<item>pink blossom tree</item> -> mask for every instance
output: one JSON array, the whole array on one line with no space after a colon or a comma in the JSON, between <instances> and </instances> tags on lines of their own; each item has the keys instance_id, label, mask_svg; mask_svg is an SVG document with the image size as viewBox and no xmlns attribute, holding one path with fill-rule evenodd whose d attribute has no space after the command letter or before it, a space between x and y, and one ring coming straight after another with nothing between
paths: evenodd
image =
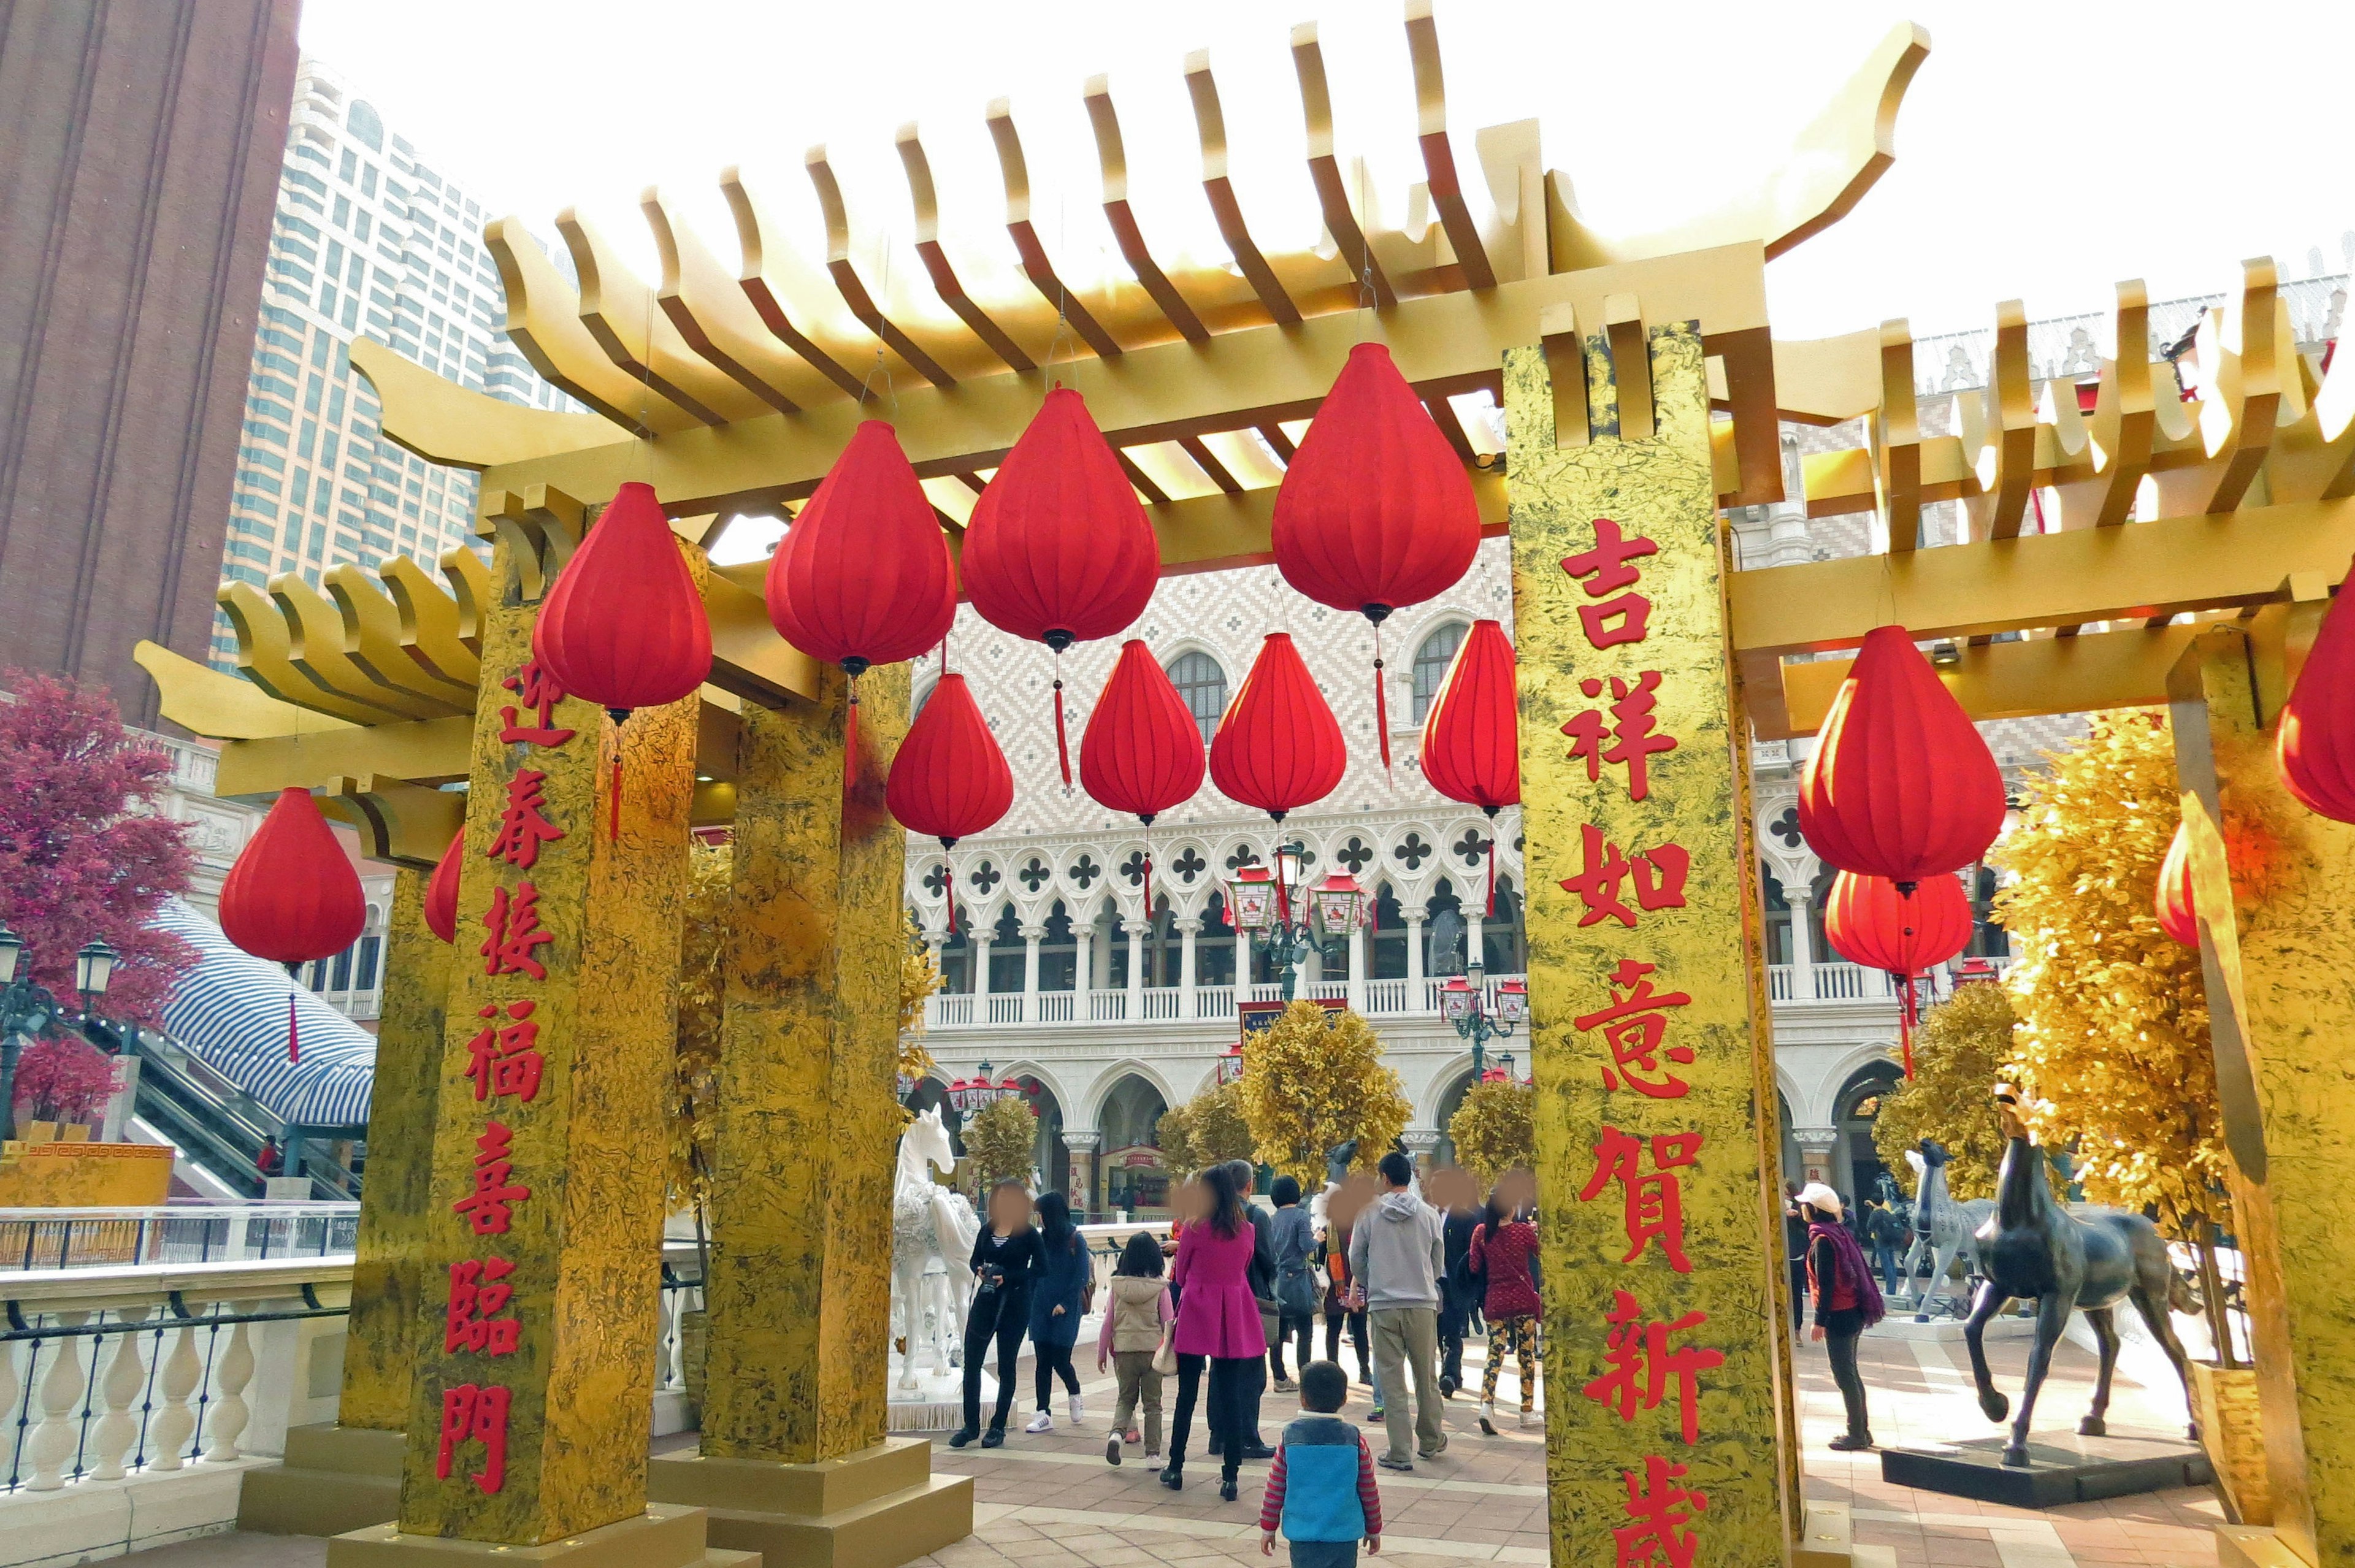
<instances>
[{"instance_id":1,"label":"pink blossom tree","mask_svg":"<svg viewBox=\"0 0 2355 1568\"><path fill-rule=\"evenodd\" d=\"M20 1129L28 1119L89 1125L95 1122L114 1092L116 1060L76 1036L59 1036L40 1040L26 1047L19 1057L14 1082L16 1124Z\"/></svg>"},{"instance_id":2,"label":"pink blossom tree","mask_svg":"<svg viewBox=\"0 0 2355 1568\"><path fill-rule=\"evenodd\" d=\"M107 693L48 677L11 671L0 679L15 695L0 703L0 919L27 944L18 973L48 987L66 1008L76 1008L75 957L82 944L101 937L120 954L101 1010L109 1019L156 1026L180 976L195 962L195 950L179 936L147 927L164 900L186 891L195 859L186 825L165 818L157 808L172 768L166 752L129 737Z\"/></svg>"}]
</instances>

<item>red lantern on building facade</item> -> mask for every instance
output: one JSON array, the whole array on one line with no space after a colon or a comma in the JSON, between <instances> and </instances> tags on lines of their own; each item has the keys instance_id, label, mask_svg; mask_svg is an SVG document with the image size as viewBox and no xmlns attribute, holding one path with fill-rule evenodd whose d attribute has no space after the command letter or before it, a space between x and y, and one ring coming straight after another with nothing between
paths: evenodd
<instances>
[{"instance_id":1,"label":"red lantern on building facade","mask_svg":"<svg viewBox=\"0 0 2355 1568\"><path fill-rule=\"evenodd\" d=\"M1132 639L1125 645L1090 716L1081 742L1081 785L1091 798L1114 811L1135 816L1148 829L1157 815L1184 802L1199 789L1205 772L1205 755L1197 720L1144 641ZM1153 903L1151 845L1148 838L1146 856L1145 906L1149 915Z\"/></svg>"},{"instance_id":2,"label":"red lantern on building facade","mask_svg":"<svg viewBox=\"0 0 2355 1568\"><path fill-rule=\"evenodd\" d=\"M1061 387L1051 391L985 489L966 525L960 561L964 589L977 614L1002 630L1048 645L1057 656L1073 643L1116 635L1142 614L1159 576L1158 543L1132 484L1076 391ZM1053 685L1060 765L1067 787L1072 779L1064 726L1060 673Z\"/></svg>"},{"instance_id":3,"label":"red lantern on building facade","mask_svg":"<svg viewBox=\"0 0 2355 1568\"><path fill-rule=\"evenodd\" d=\"M284 788L223 881L218 904L219 924L232 944L249 954L273 963L293 965L331 957L357 943L366 923L366 901L357 872L308 791L298 787ZM294 995L289 983L289 1061L300 1061Z\"/></svg>"},{"instance_id":4,"label":"red lantern on building facade","mask_svg":"<svg viewBox=\"0 0 2355 1568\"><path fill-rule=\"evenodd\" d=\"M1295 590L1322 604L1365 614L1375 628L1377 722L1384 767L1391 762L1379 627L1395 609L1426 601L1459 581L1476 553L1481 531L1477 506L1462 460L1380 343L1356 345L1286 468L1273 510L1272 544L1280 572Z\"/></svg>"},{"instance_id":5,"label":"red lantern on building facade","mask_svg":"<svg viewBox=\"0 0 2355 1568\"><path fill-rule=\"evenodd\" d=\"M430 931L444 943L455 943L460 880L464 837L463 826L437 864L425 890L422 914Z\"/></svg>"},{"instance_id":6,"label":"red lantern on building facade","mask_svg":"<svg viewBox=\"0 0 2355 1568\"><path fill-rule=\"evenodd\" d=\"M1223 714L1209 747L1209 768L1217 787L1235 802L1266 811L1278 823L1290 811L1321 800L1337 787L1347 766L1347 749L1337 721L1288 634L1275 633L1266 636L1262 652Z\"/></svg>"},{"instance_id":7,"label":"red lantern on building facade","mask_svg":"<svg viewBox=\"0 0 2355 1568\"><path fill-rule=\"evenodd\" d=\"M2189 857L2189 827L2179 822L2159 869L2154 891L2155 912L2160 926L2172 940L2197 952L2200 946L2200 935Z\"/></svg>"},{"instance_id":8,"label":"red lantern on building facade","mask_svg":"<svg viewBox=\"0 0 2355 1568\"><path fill-rule=\"evenodd\" d=\"M1800 827L1810 848L1827 863L1860 876L1887 878L1902 894L1927 879L1955 871L1980 859L2001 828L2006 802L1999 771L1982 737L1901 626L1869 632L1819 732L1817 748L1805 769L1797 803Z\"/></svg>"},{"instance_id":9,"label":"red lantern on building facade","mask_svg":"<svg viewBox=\"0 0 2355 1568\"><path fill-rule=\"evenodd\" d=\"M1889 973L1900 983L1901 1034L1905 1074L1913 1076L1911 1033L1917 1018L1914 976L1950 960L1968 945L1974 923L1970 905L1960 882L1949 873L1926 876L1910 895L1901 892L1891 880L1843 871L1836 877L1825 901L1824 930L1829 944L1849 961Z\"/></svg>"},{"instance_id":10,"label":"red lantern on building facade","mask_svg":"<svg viewBox=\"0 0 2355 1568\"><path fill-rule=\"evenodd\" d=\"M943 674L905 736L891 764L885 790L885 804L892 817L910 831L937 837L946 850L962 837L987 830L1009 810L1015 790L1009 766L961 674ZM945 894L952 932L955 929L955 890L953 880Z\"/></svg>"},{"instance_id":11,"label":"red lantern on building facade","mask_svg":"<svg viewBox=\"0 0 2355 1568\"><path fill-rule=\"evenodd\" d=\"M1497 620L1476 620L1463 642L1426 716L1421 758L1424 778L1444 796L1479 807L1493 822L1501 807L1519 803L1517 699L1513 649ZM1496 844L1493 827L1489 836L1487 914L1494 915Z\"/></svg>"},{"instance_id":12,"label":"red lantern on building facade","mask_svg":"<svg viewBox=\"0 0 2355 1568\"><path fill-rule=\"evenodd\" d=\"M2277 765L2286 788L2308 809L2339 822L2355 823L2355 613L2345 607L2349 595L2343 592L2326 613L2312 646L2279 718L2276 745Z\"/></svg>"}]
</instances>

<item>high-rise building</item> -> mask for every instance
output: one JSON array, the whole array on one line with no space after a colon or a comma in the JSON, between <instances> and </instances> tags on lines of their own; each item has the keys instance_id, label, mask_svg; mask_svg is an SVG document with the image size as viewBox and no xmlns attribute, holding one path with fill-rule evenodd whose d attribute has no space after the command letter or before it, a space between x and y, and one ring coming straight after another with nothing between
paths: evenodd
<instances>
[{"instance_id":1,"label":"high-rise building","mask_svg":"<svg viewBox=\"0 0 2355 1568\"><path fill-rule=\"evenodd\" d=\"M344 561L371 566L399 554L432 565L448 548L471 545L477 485L472 474L427 463L383 439L376 393L350 367L348 344L363 333L448 379L510 402L555 409L576 407L534 371L500 331L504 294L496 267L480 244L484 209L420 156L321 62L305 56L298 68L262 293L222 568L223 579L261 586L279 573L297 573L316 587L325 571ZM234 668L235 641L224 616L216 620L211 654L215 665Z\"/></svg>"},{"instance_id":2,"label":"high-rise building","mask_svg":"<svg viewBox=\"0 0 2355 1568\"><path fill-rule=\"evenodd\" d=\"M157 693L132 656L142 638L203 657L220 564L219 518L229 501L245 373L270 232L272 199L296 60L296 0L227 0L165 7L41 0L0 7L0 665L67 675L109 687L131 723L154 726Z\"/></svg>"}]
</instances>

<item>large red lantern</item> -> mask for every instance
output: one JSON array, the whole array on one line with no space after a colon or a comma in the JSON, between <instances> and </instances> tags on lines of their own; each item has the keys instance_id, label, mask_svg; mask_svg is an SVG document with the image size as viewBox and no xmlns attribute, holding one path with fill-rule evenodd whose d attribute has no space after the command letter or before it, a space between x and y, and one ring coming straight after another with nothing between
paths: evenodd
<instances>
[{"instance_id":1,"label":"large red lantern","mask_svg":"<svg viewBox=\"0 0 2355 1568\"><path fill-rule=\"evenodd\" d=\"M1295 590L1323 604L1365 614L1375 627L1377 721L1384 766L1390 766L1389 731L1380 643L1380 625L1394 610L1428 600L1459 581L1477 553L1480 528L1477 506L1461 459L1380 344L1362 343L1354 347L1286 469L1273 509L1272 543L1279 571Z\"/></svg>"},{"instance_id":2,"label":"large red lantern","mask_svg":"<svg viewBox=\"0 0 2355 1568\"><path fill-rule=\"evenodd\" d=\"M858 677L872 666L911 660L943 639L953 623L955 610L955 575L940 524L889 423L865 420L791 526L772 558L765 581L765 600L773 627L795 648L845 670L850 685L846 727L844 790L847 797L857 779Z\"/></svg>"},{"instance_id":3,"label":"large red lantern","mask_svg":"<svg viewBox=\"0 0 2355 1568\"><path fill-rule=\"evenodd\" d=\"M453 838L428 882L423 900L423 917L431 932L445 944L455 942L461 867L464 856L464 835L463 827Z\"/></svg>"},{"instance_id":4,"label":"large red lantern","mask_svg":"<svg viewBox=\"0 0 2355 1568\"><path fill-rule=\"evenodd\" d=\"M1422 744L1421 763L1424 777L1441 795L1479 807L1493 822L1500 807L1520 802L1514 651L1497 619L1476 620L1458 649L1427 715ZM1494 914L1496 844L1493 829L1489 837L1487 913Z\"/></svg>"},{"instance_id":5,"label":"large red lantern","mask_svg":"<svg viewBox=\"0 0 2355 1568\"><path fill-rule=\"evenodd\" d=\"M702 600L651 485L623 483L546 594L533 628L532 653L542 669L565 692L604 707L619 726L637 708L663 706L694 694L708 677L713 662L711 638ZM611 786L611 835L618 837L623 742L616 735Z\"/></svg>"},{"instance_id":6,"label":"large red lantern","mask_svg":"<svg viewBox=\"0 0 2355 1568\"><path fill-rule=\"evenodd\" d=\"M2305 663L2279 717L2276 745L2277 766L2286 787L2300 803L2318 814L2339 822L2355 823L2355 613L2346 610L2349 594L2343 592L2327 612Z\"/></svg>"},{"instance_id":7,"label":"large red lantern","mask_svg":"<svg viewBox=\"0 0 2355 1568\"><path fill-rule=\"evenodd\" d=\"M1975 922L1961 882L1949 873L1926 876L1911 894L1902 892L1891 880L1843 871L1836 877L1825 902L1824 929L1828 943L1848 961L1887 972L1899 981L1901 991L1901 1035L1905 1075L1913 1077L1911 1034L1917 1019L1913 976L1954 958L1968 944Z\"/></svg>"},{"instance_id":8,"label":"large red lantern","mask_svg":"<svg viewBox=\"0 0 2355 1568\"><path fill-rule=\"evenodd\" d=\"M1219 789L1237 803L1264 810L1278 823L1292 810L1321 800L1337 787L1347 766L1346 746L1337 720L1287 634L1274 633L1266 636L1262 652L1223 713L1209 747L1209 770Z\"/></svg>"},{"instance_id":9,"label":"large red lantern","mask_svg":"<svg viewBox=\"0 0 2355 1568\"><path fill-rule=\"evenodd\" d=\"M2155 913L2163 931L2174 941L2197 952L2200 946L2200 934L2189 856L2189 827L2179 822L2159 869L2154 890Z\"/></svg>"},{"instance_id":10,"label":"large red lantern","mask_svg":"<svg viewBox=\"0 0 2355 1568\"><path fill-rule=\"evenodd\" d=\"M894 819L910 831L937 837L946 850L964 837L985 831L1002 818L1010 806L1015 790L1010 770L962 674L944 673L908 731L890 768L884 803ZM953 886L947 895L951 929L955 929L955 892Z\"/></svg>"},{"instance_id":11,"label":"large red lantern","mask_svg":"<svg viewBox=\"0 0 2355 1568\"><path fill-rule=\"evenodd\" d=\"M1205 774L1205 754L1197 719L1142 640L1128 640L1090 716L1081 746L1080 780L1087 795L1111 809L1135 816L1148 830L1156 816L1188 799L1199 790ZM1149 837L1146 853L1145 906L1149 914L1153 907L1152 855Z\"/></svg>"},{"instance_id":12,"label":"large red lantern","mask_svg":"<svg viewBox=\"0 0 2355 1568\"><path fill-rule=\"evenodd\" d=\"M1803 777L1796 807L1805 840L1825 862L1861 876L1887 878L1904 894L1916 884L1978 861L2000 830L2006 805L2000 773L1982 737L1902 627L1887 626L1868 633L1830 709Z\"/></svg>"},{"instance_id":13,"label":"large red lantern","mask_svg":"<svg viewBox=\"0 0 2355 1568\"><path fill-rule=\"evenodd\" d=\"M218 901L218 920L225 935L240 949L271 962L290 965L332 957L357 942L366 923L366 901L357 874L307 789L285 787L224 879ZM288 1012L290 1061L300 1061L294 993L290 984Z\"/></svg>"},{"instance_id":14,"label":"large red lantern","mask_svg":"<svg viewBox=\"0 0 2355 1568\"><path fill-rule=\"evenodd\" d=\"M1050 647L1059 666L1053 687L1059 755L1064 784L1072 779L1064 725L1060 656L1070 645L1118 634L1142 615L1154 590L1161 567L1157 540L1129 479L1076 391L1060 387L1050 391L984 491L968 520L959 560L965 592L976 613L995 626Z\"/></svg>"}]
</instances>

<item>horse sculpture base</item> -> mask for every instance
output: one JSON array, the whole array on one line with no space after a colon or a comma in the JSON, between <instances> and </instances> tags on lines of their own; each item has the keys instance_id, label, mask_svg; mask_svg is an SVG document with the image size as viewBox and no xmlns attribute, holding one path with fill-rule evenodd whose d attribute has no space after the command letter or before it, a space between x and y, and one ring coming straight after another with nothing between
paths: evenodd
<instances>
[{"instance_id":1,"label":"horse sculpture base","mask_svg":"<svg viewBox=\"0 0 2355 1568\"><path fill-rule=\"evenodd\" d=\"M1894 1484L2015 1507L2036 1509L2213 1482L2213 1472L2206 1454L2196 1445L2156 1434L2079 1435L2041 1431L2028 1440L2026 1467L2004 1460L2005 1438L1976 1439L1932 1448L1883 1448L1882 1479Z\"/></svg>"}]
</instances>

